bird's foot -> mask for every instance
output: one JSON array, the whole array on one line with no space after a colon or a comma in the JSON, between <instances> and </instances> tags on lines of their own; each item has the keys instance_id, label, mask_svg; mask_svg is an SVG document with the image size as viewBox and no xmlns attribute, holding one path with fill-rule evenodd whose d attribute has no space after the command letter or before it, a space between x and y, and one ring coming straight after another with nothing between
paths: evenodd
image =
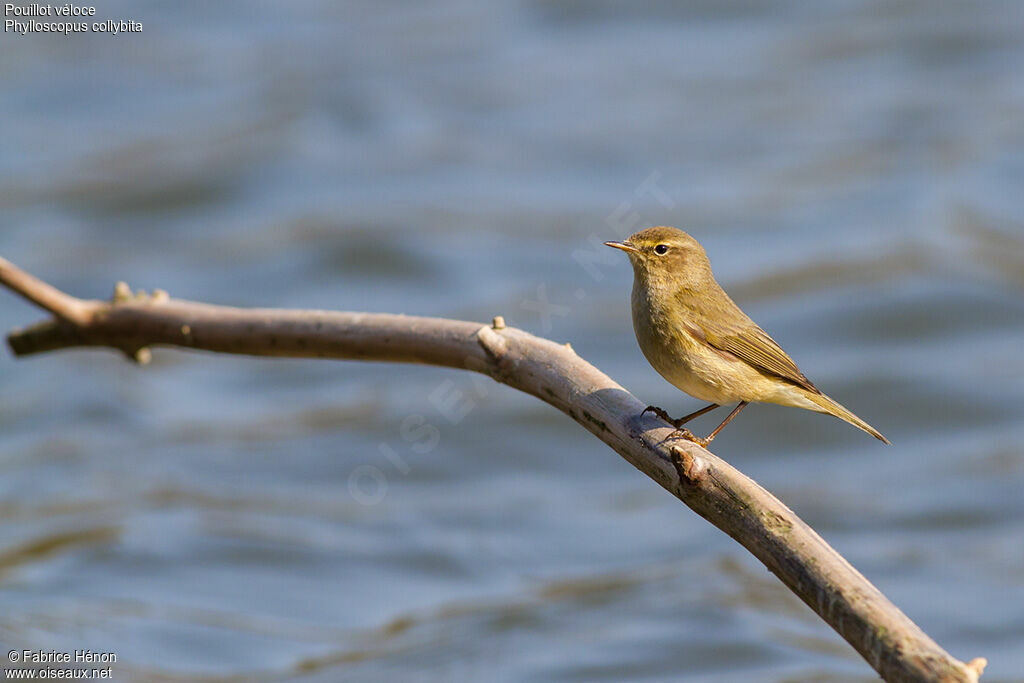
<instances>
[{"instance_id":1,"label":"bird's foot","mask_svg":"<svg viewBox=\"0 0 1024 683\"><path fill-rule=\"evenodd\" d=\"M688 429L682 426L694 416L690 415L677 419L673 418L664 410L655 406L647 406L641 414L641 417L648 412L652 412L666 422L672 425L676 429L665 440L680 439L684 439L697 444L705 448L713 440L714 435L702 438L695 435Z\"/></svg>"},{"instance_id":2,"label":"bird's foot","mask_svg":"<svg viewBox=\"0 0 1024 683\"><path fill-rule=\"evenodd\" d=\"M647 412L651 412L661 419L675 427L677 431L682 430L682 425L686 422L685 418L675 419L670 416L666 411L658 407L649 404L642 412L641 415L642 418Z\"/></svg>"},{"instance_id":3,"label":"bird's foot","mask_svg":"<svg viewBox=\"0 0 1024 683\"><path fill-rule=\"evenodd\" d=\"M666 438L666 440L683 439L695 443L705 449L713 439L713 437L698 437L692 433L689 429L679 427Z\"/></svg>"}]
</instances>

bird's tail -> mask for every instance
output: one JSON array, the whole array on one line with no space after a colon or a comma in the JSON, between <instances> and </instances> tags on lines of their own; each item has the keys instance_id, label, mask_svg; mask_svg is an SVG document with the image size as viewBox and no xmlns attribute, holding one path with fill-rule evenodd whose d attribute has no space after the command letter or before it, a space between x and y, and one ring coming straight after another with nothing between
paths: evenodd
<instances>
[{"instance_id":1,"label":"bird's tail","mask_svg":"<svg viewBox=\"0 0 1024 683\"><path fill-rule=\"evenodd\" d=\"M824 394L807 392L806 397L818 406L821 412L827 413L839 418L851 424L870 434L879 440L887 444L891 444L891 442L879 432L840 404Z\"/></svg>"}]
</instances>

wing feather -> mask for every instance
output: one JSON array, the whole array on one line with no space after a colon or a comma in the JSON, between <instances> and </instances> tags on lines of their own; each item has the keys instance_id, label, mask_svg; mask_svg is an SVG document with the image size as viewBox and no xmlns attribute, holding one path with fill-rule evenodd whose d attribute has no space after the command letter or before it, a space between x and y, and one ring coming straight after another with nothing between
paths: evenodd
<instances>
[{"instance_id":1,"label":"wing feather","mask_svg":"<svg viewBox=\"0 0 1024 683\"><path fill-rule=\"evenodd\" d=\"M732 354L762 371L782 378L810 391L817 393L817 389L799 369L795 363L771 337L751 321L748 326L738 330L704 329L704 335L708 344L715 348Z\"/></svg>"},{"instance_id":2,"label":"wing feather","mask_svg":"<svg viewBox=\"0 0 1024 683\"><path fill-rule=\"evenodd\" d=\"M748 317L712 279L712 291L695 292L681 287L676 299L680 309L688 313L687 326L695 336L717 350L731 354L764 373L776 376L814 393L821 393L800 370L795 363L769 335Z\"/></svg>"}]
</instances>

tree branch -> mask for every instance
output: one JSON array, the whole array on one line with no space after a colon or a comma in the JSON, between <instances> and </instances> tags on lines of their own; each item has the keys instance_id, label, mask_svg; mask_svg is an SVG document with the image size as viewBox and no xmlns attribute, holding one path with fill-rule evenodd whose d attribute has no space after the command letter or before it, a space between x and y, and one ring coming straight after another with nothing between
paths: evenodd
<instances>
[{"instance_id":1,"label":"tree branch","mask_svg":"<svg viewBox=\"0 0 1024 683\"><path fill-rule=\"evenodd\" d=\"M169 346L236 354L420 363L477 371L553 405L601 439L625 459L746 548L849 643L887 681L977 681L987 661L980 657L966 664L950 656L786 506L746 476L710 452L688 441L665 441L672 429L654 416L639 416L645 405L566 345L561 345L506 326L500 316L490 325L456 320L367 313L235 308L171 299L163 292L133 294L120 282L112 302L86 301L70 297L0 258L0 283L53 314L55 318L10 333L7 340L15 355L21 356L75 347L108 347L120 350L136 361L146 362L149 346Z\"/></svg>"}]
</instances>

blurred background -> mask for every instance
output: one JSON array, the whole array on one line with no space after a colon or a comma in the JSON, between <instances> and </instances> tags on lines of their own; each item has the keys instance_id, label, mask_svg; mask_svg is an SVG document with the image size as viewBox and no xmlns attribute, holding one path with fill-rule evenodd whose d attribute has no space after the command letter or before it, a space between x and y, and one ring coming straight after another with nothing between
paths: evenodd
<instances>
[{"instance_id":1,"label":"blurred background","mask_svg":"<svg viewBox=\"0 0 1024 683\"><path fill-rule=\"evenodd\" d=\"M2 35L0 51L0 254L76 296L107 298L115 281L213 303L409 313L485 321L493 317L572 346L646 402L680 415L700 407L649 368L635 344L627 306L632 277L624 255L597 245L649 225L676 224L704 243L721 283L823 389L887 434L890 448L831 417L756 405L721 434L714 450L782 498L955 657L989 657L986 681L1024 680L1024 295L1024 15L1016 2L583 2L102 2L94 18L141 21L141 34ZM126 680L867 681L875 678L861 658L748 554L555 409L487 380L434 367L236 358L157 349L151 366L135 367L114 353L80 350L0 363L0 647L116 652L115 678ZM43 317L11 293L0 292L0 327L5 331Z\"/></svg>"}]
</instances>

